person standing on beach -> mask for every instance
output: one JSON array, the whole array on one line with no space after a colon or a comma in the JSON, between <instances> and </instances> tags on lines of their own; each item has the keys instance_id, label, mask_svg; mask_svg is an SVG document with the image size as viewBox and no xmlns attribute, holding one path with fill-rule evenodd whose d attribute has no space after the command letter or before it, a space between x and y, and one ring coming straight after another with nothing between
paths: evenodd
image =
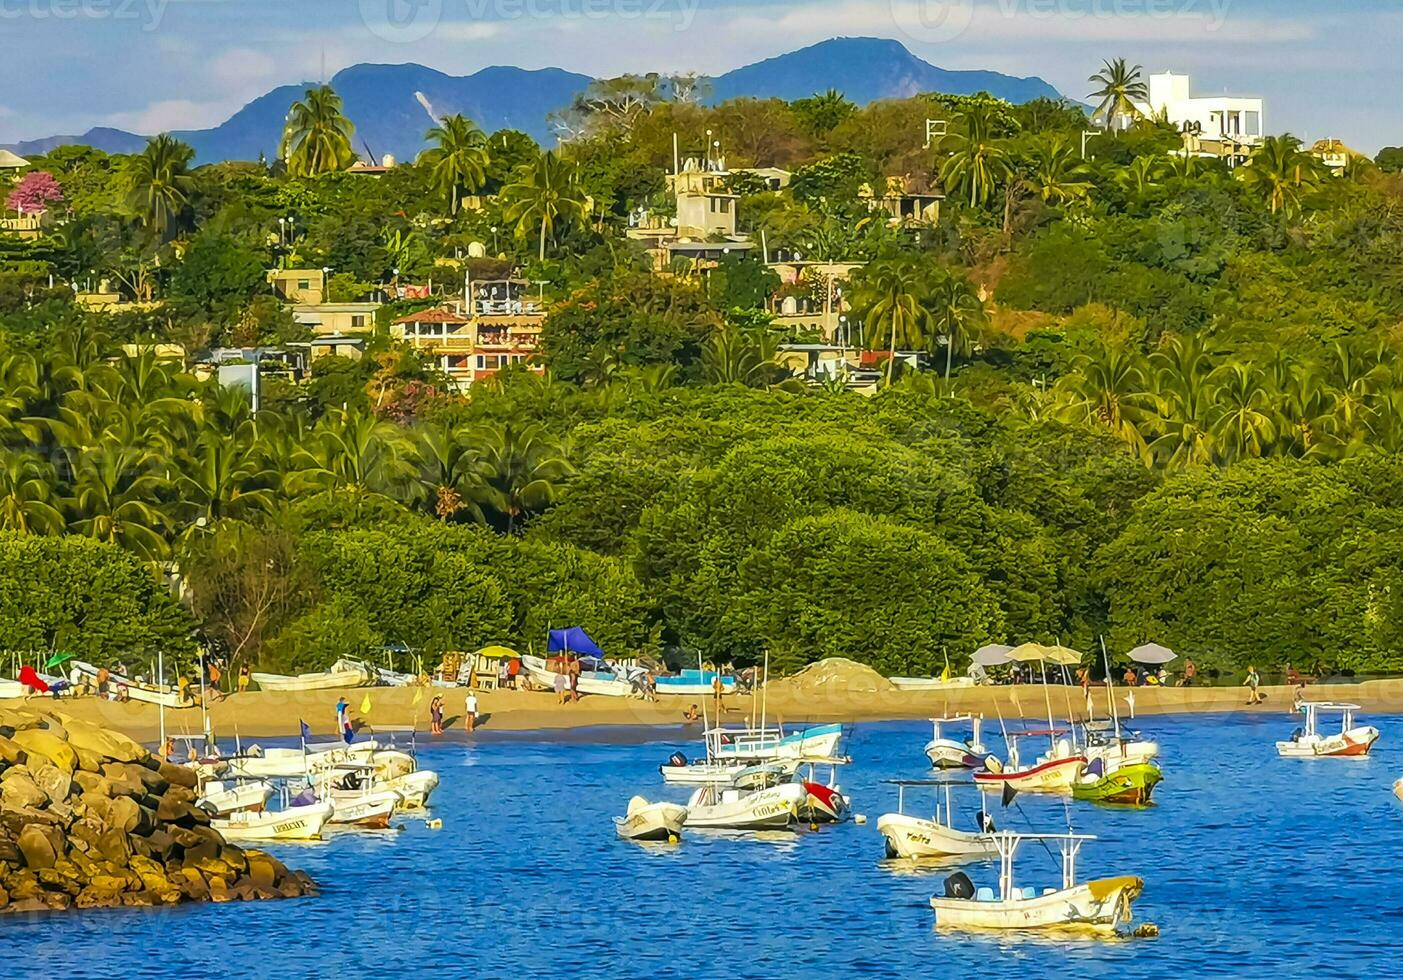
<instances>
[{"instance_id":1,"label":"person standing on beach","mask_svg":"<svg viewBox=\"0 0 1403 980\"><path fill-rule=\"evenodd\" d=\"M1265 696L1259 692L1260 676L1253 665L1249 665L1244 685L1250 687L1249 699L1246 705L1254 705L1266 701Z\"/></svg>"},{"instance_id":2,"label":"person standing on beach","mask_svg":"<svg viewBox=\"0 0 1403 980\"><path fill-rule=\"evenodd\" d=\"M557 672L553 682L558 704L565 704L567 697L567 680L565 674Z\"/></svg>"},{"instance_id":3,"label":"person standing on beach","mask_svg":"<svg viewBox=\"0 0 1403 980\"><path fill-rule=\"evenodd\" d=\"M435 735L443 735L443 700L441 696L435 695L430 704L431 726L431 732Z\"/></svg>"},{"instance_id":4,"label":"person standing on beach","mask_svg":"<svg viewBox=\"0 0 1403 980\"><path fill-rule=\"evenodd\" d=\"M1192 659L1187 659L1184 666L1182 681L1181 686L1188 687L1193 686L1196 676L1196 666Z\"/></svg>"},{"instance_id":5,"label":"person standing on beach","mask_svg":"<svg viewBox=\"0 0 1403 980\"><path fill-rule=\"evenodd\" d=\"M251 681L251 669L249 663L245 663L240 666L237 681L237 692L240 694L246 693Z\"/></svg>"},{"instance_id":6,"label":"person standing on beach","mask_svg":"<svg viewBox=\"0 0 1403 980\"><path fill-rule=\"evenodd\" d=\"M350 744L353 738L353 725L349 713L349 705L343 696L338 699L336 706L337 727L345 743Z\"/></svg>"},{"instance_id":7,"label":"person standing on beach","mask_svg":"<svg viewBox=\"0 0 1403 980\"><path fill-rule=\"evenodd\" d=\"M478 709L478 700L476 694L470 691L465 700L465 731L470 734L474 732L477 719Z\"/></svg>"}]
</instances>

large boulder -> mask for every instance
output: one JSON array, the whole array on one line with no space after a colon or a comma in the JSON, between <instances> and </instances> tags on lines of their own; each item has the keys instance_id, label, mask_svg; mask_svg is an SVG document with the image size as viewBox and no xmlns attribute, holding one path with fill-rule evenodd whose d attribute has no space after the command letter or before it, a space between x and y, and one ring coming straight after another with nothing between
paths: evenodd
<instances>
[{"instance_id":1,"label":"large boulder","mask_svg":"<svg viewBox=\"0 0 1403 980\"><path fill-rule=\"evenodd\" d=\"M160 761L156 770L160 776L173 786L178 786L193 791L198 787L198 775L194 770L186 766Z\"/></svg>"},{"instance_id":2,"label":"large boulder","mask_svg":"<svg viewBox=\"0 0 1403 980\"><path fill-rule=\"evenodd\" d=\"M40 807L48 803L48 796L39 786L31 774L23 768L11 768L5 772L4 777L0 782L0 804L7 809Z\"/></svg>"},{"instance_id":3,"label":"large boulder","mask_svg":"<svg viewBox=\"0 0 1403 980\"><path fill-rule=\"evenodd\" d=\"M27 757L23 748L10 737L0 734L0 760L9 765L18 765L24 763Z\"/></svg>"},{"instance_id":4,"label":"large boulder","mask_svg":"<svg viewBox=\"0 0 1403 980\"><path fill-rule=\"evenodd\" d=\"M70 775L77 769L77 755L64 739L49 731L33 728L17 731L13 737L13 741L20 746L31 760L37 755Z\"/></svg>"},{"instance_id":5,"label":"large boulder","mask_svg":"<svg viewBox=\"0 0 1403 980\"><path fill-rule=\"evenodd\" d=\"M62 835L54 828L36 824L29 824L18 834L17 843L27 867L33 870L52 868L59 857L64 851Z\"/></svg>"},{"instance_id":6,"label":"large boulder","mask_svg":"<svg viewBox=\"0 0 1403 980\"><path fill-rule=\"evenodd\" d=\"M80 770L74 773L73 778L80 788L83 794L89 794L109 799L112 795L112 788L105 777L96 772Z\"/></svg>"},{"instance_id":7,"label":"large boulder","mask_svg":"<svg viewBox=\"0 0 1403 980\"><path fill-rule=\"evenodd\" d=\"M44 793L50 804L64 803L77 792L75 783L71 773L63 771L55 766L41 763L37 766L30 764L29 769L35 782Z\"/></svg>"},{"instance_id":8,"label":"large boulder","mask_svg":"<svg viewBox=\"0 0 1403 980\"><path fill-rule=\"evenodd\" d=\"M142 745L125 735L102 727L63 711L53 711L53 716L61 722L67 732L69 742L76 748L83 748L107 759L123 762L145 762L151 755Z\"/></svg>"}]
</instances>

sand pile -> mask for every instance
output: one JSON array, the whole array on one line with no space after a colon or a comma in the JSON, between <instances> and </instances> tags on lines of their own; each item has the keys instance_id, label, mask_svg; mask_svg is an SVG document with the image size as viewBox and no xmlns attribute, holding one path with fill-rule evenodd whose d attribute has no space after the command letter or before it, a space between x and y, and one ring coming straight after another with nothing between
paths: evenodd
<instances>
[{"instance_id":1,"label":"sand pile","mask_svg":"<svg viewBox=\"0 0 1403 980\"><path fill-rule=\"evenodd\" d=\"M830 658L813 663L792 676L772 681L769 686L769 692L778 696L800 698L812 698L855 693L886 693L896 690L890 681L870 667L845 658Z\"/></svg>"}]
</instances>

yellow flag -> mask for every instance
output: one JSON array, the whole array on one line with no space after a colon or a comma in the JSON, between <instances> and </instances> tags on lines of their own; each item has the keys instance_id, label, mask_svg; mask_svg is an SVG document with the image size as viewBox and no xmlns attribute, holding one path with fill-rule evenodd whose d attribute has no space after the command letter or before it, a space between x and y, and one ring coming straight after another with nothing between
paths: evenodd
<instances>
[{"instance_id":1,"label":"yellow flag","mask_svg":"<svg viewBox=\"0 0 1403 980\"><path fill-rule=\"evenodd\" d=\"M422 699L422 688L418 688L415 692L412 702L413 705L416 705L420 703Z\"/></svg>"},{"instance_id":2,"label":"yellow flag","mask_svg":"<svg viewBox=\"0 0 1403 980\"><path fill-rule=\"evenodd\" d=\"M363 699L360 706L360 713L364 715L369 713L371 709L371 702L368 694L366 694Z\"/></svg>"}]
</instances>

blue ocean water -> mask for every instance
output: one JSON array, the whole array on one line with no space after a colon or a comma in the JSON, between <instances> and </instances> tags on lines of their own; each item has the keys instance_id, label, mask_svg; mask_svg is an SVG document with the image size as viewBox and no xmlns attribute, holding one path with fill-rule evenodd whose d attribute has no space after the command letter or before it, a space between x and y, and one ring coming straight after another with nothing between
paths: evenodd
<instances>
[{"instance_id":1,"label":"blue ocean water","mask_svg":"<svg viewBox=\"0 0 1403 980\"><path fill-rule=\"evenodd\" d=\"M1140 730L1160 740L1166 777L1150 810L1114 810L1026 795L998 819L1002 827L1065 830L1068 806L1077 831L1101 835L1082 854L1082 875L1139 874L1147 883L1136 916L1161 926L1160 938L1108 942L969 936L936 931L927 901L949 871L896 871L885 863L876 817L895 808L895 790L882 779L923 777L928 725L908 722L858 725L846 745L855 762L840 777L866 821L762 839L691 834L677 847L642 846L616 840L611 821L633 794L683 800L685 789L664 790L656 768L673 750L695 751L695 738L603 730L572 734L563 742L532 734L420 744L421 762L443 776L432 806L442 830L408 817L402 831L343 833L326 842L270 847L290 865L308 870L324 885L319 899L0 918L0 977L388 975L392 976L733 977L982 975L986 976L1360 976L1396 974L1403 913L1403 812L1390 787L1403 772L1403 727L1397 718L1369 717L1384 733L1373 758L1363 761L1278 759L1272 741L1290 734L1298 721L1276 713L1141 719ZM1034 845L1025 845L1018 867L1023 884L1057 883L1058 867ZM966 868L977 884L995 884L996 868L985 863Z\"/></svg>"}]
</instances>

